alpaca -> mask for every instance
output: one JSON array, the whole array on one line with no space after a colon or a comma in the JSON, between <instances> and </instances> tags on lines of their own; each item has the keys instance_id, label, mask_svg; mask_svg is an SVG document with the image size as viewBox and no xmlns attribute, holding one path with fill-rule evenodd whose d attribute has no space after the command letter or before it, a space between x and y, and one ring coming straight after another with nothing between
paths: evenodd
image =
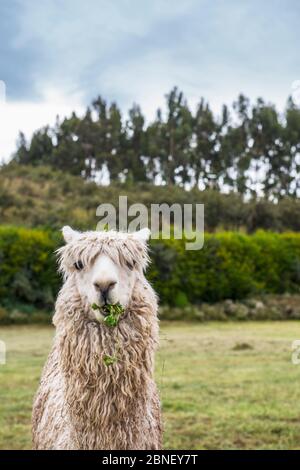
<instances>
[{"instance_id":1,"label":"alpaca","mask_svg":"<svg viewBox=\"0 0 300 470\"><path fill-rule=\"evenodd\" d=\"M132 450L137 449L156 450L161 448L162 431L160 401L153 377L154 355L158 340L157 297L143 273L148 263L147 244L150 232L147 228L134 233L109 232L78 232L68 227L63 227L63 234L66 244L58 250L60 270L64 275L64 284L58 296L53 320L56 330L53 346L43 371L39 388L34 401L32 421L33 449L79 449ZM100 306L107 304L122 304L124 310L117 326L113 328L104 324L104 310L96 311L91 307L94 303ZM105 357L113 358L110 364L105 363Z\"/></svg>"}]
</instances>

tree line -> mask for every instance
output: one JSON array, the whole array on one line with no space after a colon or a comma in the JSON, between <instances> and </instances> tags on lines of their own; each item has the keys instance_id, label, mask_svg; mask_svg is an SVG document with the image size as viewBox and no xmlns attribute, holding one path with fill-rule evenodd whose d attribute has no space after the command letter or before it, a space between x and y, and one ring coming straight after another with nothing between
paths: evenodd
<instances>
[{"instance_id":1,"label":"tree line","mask_svg":"<svg viewBox=\"0 0 300 470\"><path fill-rule=\"evenodd\" d=\"M28 143L21 132L13 162L34 165L48 165L56 169L91 180L101 180L101 176L112 182L144 182L219 190L223 192L237 192L243 195L278 200L286 196L298 197L300 182L300 108L289 98L284 113L278 113L274 105L259 98L253 105L248 98L241 93L231 107L224 105L220 115L215 114L208 103L202 98L193 112L189 106L182 92L175 87L166 96L166 110L158 109L154 121L147 123L139 105L133 105L125 119L116 103L108 103L100 96L92 102L81 118L74 112L70 117L57 121L54 127L47 126L35 132Z\"/></svg>"}]
</instances>

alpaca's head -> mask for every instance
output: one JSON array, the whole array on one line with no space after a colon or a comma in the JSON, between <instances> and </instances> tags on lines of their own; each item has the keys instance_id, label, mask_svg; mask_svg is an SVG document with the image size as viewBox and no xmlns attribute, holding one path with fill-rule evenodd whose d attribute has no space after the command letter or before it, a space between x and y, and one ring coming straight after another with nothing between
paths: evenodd
<instances>
[{"instance_id":1,"label":"alpaca's head","mask_svg":"<svg viewBox=\"0 0 300 470\"><path fill-rule=\"evenodd\" d=\"M144 270L148 262L147 243L150 233L147 228L134 233L127 233L111 231L105 232L90 231L86 232L77 232L67 226L62 229L66 245L58 250L60 261L60 268L66 278L72 276L81 297L85 304L102 306L106 303L111 304L119 303L125 308L129 303L137 276Z\"/></svg>"}]
</instances>

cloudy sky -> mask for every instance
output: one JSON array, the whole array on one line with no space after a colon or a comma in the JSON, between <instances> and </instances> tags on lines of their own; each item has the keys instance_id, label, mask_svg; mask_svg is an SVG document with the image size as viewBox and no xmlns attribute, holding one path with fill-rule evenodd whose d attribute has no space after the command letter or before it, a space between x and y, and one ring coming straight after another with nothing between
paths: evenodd
<instances>
[{"instance_id":1,"label":"cloudy sky","mask_svg":"<svg viewBox=\"0 0 300 470\"><path fill-rule=\"evenodd\" d=\"M15 142L20 128L28 137L37 128L49 123L53 124L57 114L63 117L75 109L80 113L91 100L99 94L109 100L116 100L124 113L133 102L140 103L148 119L152 118L157 107L163 105L164 95L175 85L181 87L192 106L203 95L217 112L222 103L230 104L241 91L254 99L261 96L283 109L293 82L300 78L299 46L300 42L300 1L294 0L57 0L0 0L0 78L6 85L6 103L0 95L0 159L7 159L15 147Z\"/></svg>"}]
</instances>

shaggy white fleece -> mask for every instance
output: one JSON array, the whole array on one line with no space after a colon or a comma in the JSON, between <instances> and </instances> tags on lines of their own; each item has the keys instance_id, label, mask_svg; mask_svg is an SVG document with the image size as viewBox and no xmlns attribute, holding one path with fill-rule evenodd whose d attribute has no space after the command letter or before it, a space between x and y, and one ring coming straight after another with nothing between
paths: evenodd
<instances>
[{"instance_id":1,"label":"shaggy white fleece","mask_svg":"<svg viewBox=\"0 0 300 470\"><path fill-rule=\"evenodd\" d=\"M34 403L32 424L34 449L160 449L162 436L161 414L159 399L153 376L154 354L158 341L157 301L155 293L145 278L143 272L148 262L146 233L128 234L113 232L86 232L81 234L65 229L64 234L67 244L59 250L60 269L64 273L65 281L57 299L55 314L53 320L56 330L53 346L43 371L41 382ZM78 288L82 274L76 271L76 263L80 260L85 270L89 270L101 255L108 256L120 271L120 279L130 278L130 292L124 313L116 327L112 328L96 321L88 299ZM118 360L110 366L105 365L104 356L117 354Z\"/></svg>"}]
</instances>

